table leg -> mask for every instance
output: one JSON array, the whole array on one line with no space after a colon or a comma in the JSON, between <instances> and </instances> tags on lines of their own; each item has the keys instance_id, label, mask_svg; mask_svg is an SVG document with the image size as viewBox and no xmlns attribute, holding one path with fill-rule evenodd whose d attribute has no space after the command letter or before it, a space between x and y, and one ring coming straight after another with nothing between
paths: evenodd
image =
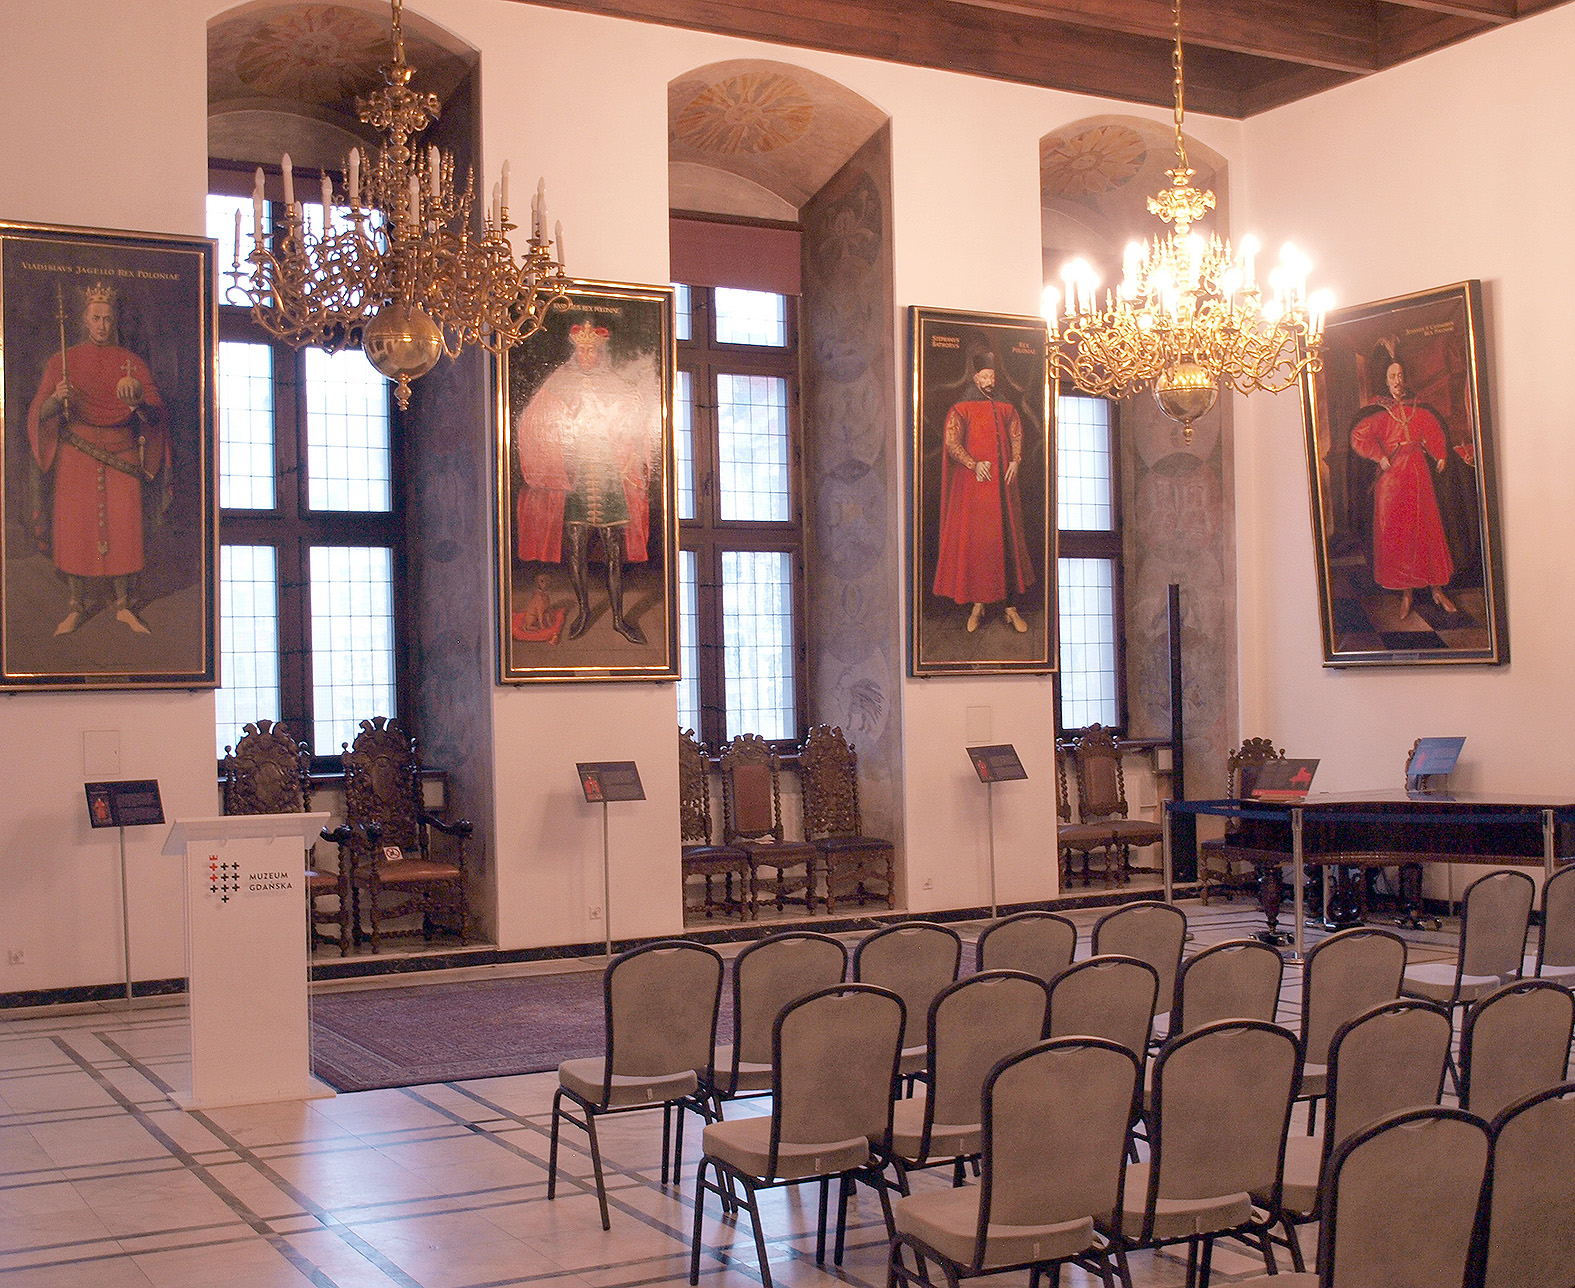
<instances>
[{"instance_id":1,"label":"table leg","mask_svg":"<svg viewBox=\"0 0 1575 1288\"><path fill-rule=\"evenodd\" d=\"M1164 901L1170 903L1174 901L1173 892L1172 824L1171 812L1167 803L1162 809L1162 868Z\"/></svg>"},{"instance_id":2,"label":"table leg","mask_svg":"<svg viewBox=\"0 0 1575 1288\"><path fill-rule=\"evenodd\" d=\"M1303 811L1298 808L1291 811L1293 907L1294 927L1294 960L1305 961L1305 882L1303 856ZM1326 878L1325 884L1326 890L1328 883Z\"/></svg>"}]
</instances>

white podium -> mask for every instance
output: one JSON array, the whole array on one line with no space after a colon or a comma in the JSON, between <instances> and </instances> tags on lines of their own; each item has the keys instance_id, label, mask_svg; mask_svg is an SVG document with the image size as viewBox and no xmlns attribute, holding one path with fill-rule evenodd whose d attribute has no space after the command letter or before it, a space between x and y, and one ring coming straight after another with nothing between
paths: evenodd
<instances>
[{"instance_id":1,"label":"white podium","mask_svg":"<svg viewBox=\"0 0 1575 1288\"><path fill-rule=\"evenodd\" d=\"M304 852L328 821L328 813L190 818L174 822L162 853L186 858L185 907L192 1090L174 1099L187 1109L332 1096L332 1091L311 1077L308 1000L309 964Z\"/></svg>"}]
</instances>

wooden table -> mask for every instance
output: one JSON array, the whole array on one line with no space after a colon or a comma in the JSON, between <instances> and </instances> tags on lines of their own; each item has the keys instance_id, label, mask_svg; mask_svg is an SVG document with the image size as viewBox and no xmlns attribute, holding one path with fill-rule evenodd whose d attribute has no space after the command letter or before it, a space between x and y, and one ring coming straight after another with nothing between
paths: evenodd
<instances>
[{"instance_id":1,"label":"wooden table","mask_svg":"<svg viewBox=\"0 0 1575 1288\"><path fill-rule=\"evenodd\" d=\"M1575 860L1575 797L1454 792L1416 792L1388 789L1364 792L1313 794L1297 802L1275 803L1237 800L1169 801L1165 806L1163 860L1165 899L1172 899L1171 819L1173 814L1207 814L1241 819L1259 833L1253 848L1283 850L1292 869L1295 960L1304 958L1305 863L1360 864L1363 856L1403 856L1406 862L1459 862L1505 866L1541 863L1550 877L1559 863Z\"/></svg>"}]
</instances>

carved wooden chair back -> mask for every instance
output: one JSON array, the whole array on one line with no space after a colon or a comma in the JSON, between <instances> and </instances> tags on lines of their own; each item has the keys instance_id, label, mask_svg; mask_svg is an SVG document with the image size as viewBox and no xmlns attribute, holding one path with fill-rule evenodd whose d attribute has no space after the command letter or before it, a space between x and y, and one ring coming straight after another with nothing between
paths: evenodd
<instances>
[{"instance_id":1,"label":"carved wooden chair back","mask_svg":"<svg viewBox=\"0 0 1575 1288\"><path fill-rule=\"evenodd\" d=\"M224 812L228 815L291 813L306 812L310 793L310 752L305 744L296 742L281 724L262 719L243 725L244 733L233 748L227 747L222 767Z\"/></svg>"},{"instance_id":2,"label":"carved wooden chair back","mask_svg":"<svg viewBox=\"0 0 1575 1288\"><path fill-rule=\"evenodd\" d=\"M1092 725L1078 738L1074 749L1080 814L1084 822L1111 817L1126 817L1128 811L1122 766L1113 731L1096 724Z\"/></svg>"},{"instance_id":3,"label":"carved wooden chair back","mask_svg":"<svg viewBox=\"0 0 1575 1288\"><path fill-rule=\"evenodd\" d=\"M784 835L780 803L780 762L776 753L759 734L743 734L734 738L721 757L724 810L724 842L770 839L780 842Z\"/></svg>"},{"instance_id":4,"label":"carved wooden chair back","mask_svg":"<svg viewBox=\"0 0 1575 1288\"><path fill-rule=\"evenodd\" d=\"M1270 738L1245 738L1240 747L1229 754L1227 761L1228 785L1229 794L1236 800L1245 799L1252 788L1257 771L1267 763L1284 758L1284 751L1275 748Z\"/></svg>"},{"instance_id":5,"label":"carved wooden chair back","mask_svg":"<svg viewBox=\"0 0 1575 1288\"><path fill-rule=\"evenodd\" d=\"M1067 757L1075 751L1075 744L1057 741L1056 753L1057 819L1062 824L1071 824L1072 818L1068 786Z\"/></svg>"},{"instance_id":6,"label":"carved wooden chair back","mask_svg":"<svg viewBox=\"0 0 1575 1288\"><path fill-rule=\"evenodd\" d=\"M413 742L398 724L380 715L360 722L361 731L344 752L346 822L357 831L370 822L380 829L380 847L398 846L402 851L418 852L424 843L419 825L420 801L419 767ZM364 844L364 839L353 835L351 845L359 850Z\"/></svg>"},{"instance_id":7,"label":"carved wooden chair back","mask_svg":"<svg viewBox=\"0 0 1575 1288\"><path fill-rule=\"evenodd\" d=\"M708 846L712 841L712 820L709 780L709 765L704 746L696 740L692 730L681 730L679 734L680 837L682 845L699 844Z\"/></svg>"},{"instance_id":8,"label":"carved wooden chair back","mask_svg":"<svg viewBox=\"0 0 1575 1288\"><path fill-rule=\"evenodd\" d=\"M859 804L855 753L839 728L823 725L811 727L799 757L799 771L803 801L805 839L812 840L827 836L858 836L862 830Z\"/></svg>"}]
</instances>

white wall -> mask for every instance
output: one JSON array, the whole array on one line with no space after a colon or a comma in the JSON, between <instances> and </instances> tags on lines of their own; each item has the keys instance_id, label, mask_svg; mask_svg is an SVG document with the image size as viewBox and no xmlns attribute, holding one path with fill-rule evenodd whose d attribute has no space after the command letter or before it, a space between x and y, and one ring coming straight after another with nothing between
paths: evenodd
<instances>
[{"instance_id":1,"label":"white wall","mask_svg":"<svg viewBox=\"0 0 1575 1288\"><path fill-rule=\"evenodd\" d=\"M680 72L721 59L760 56L817 70L865 96L893 117L897 351L907 353L903 310L913 304L1024 314L1035 311L1041 279L1037 139L1060 124L1119 106L1101 100L493 0L431 0L416 7L482 51L483 162L489 180L508 157L520 191L527 176L546 175L551 219L562 219L573 273L617 282L667 279L667 82ZM8 38L0 47L0 112L18 127L0 134L0 172L8 175L0 218L201 234L206 176L206 20L228 7L212 0L69 1L51 6L0 0ZM577 759L637 759L650 801L613 810L614 932L620 936L678 931L675 696L671 685L533 686L493 690L499 938L504 947L600 940L600 814L580 801L571 766ZM0 967L0 992L112 982L118 977L118 896L103 835L90 836L83 821L81 731L121 729L124 775L160 778L169 814L213 812L213 703L209 694L0 697L0 753L6 791L0 805L0 946L25 946L26 964ZM961 750L971 734L969 708L987 708L988 740L1016 742L1032 781L998 788L995 826L1003 902L1055 893L1052 687L1047 679L942 679L903 683L910 904L918 911L988 901L984 797ZM152 832L133 840L133 942L141 978L182 974L176 877ZM1188 126L1234 164L1240 156L1241 126L1198 118ZM906 413L890 431L898 458L906 460ZM896 406L906 408L905 360L898 363Z\"/></svg>"},{"instance_id":2,"label":"white wall","mask_svg":"<svg viewBox=\"0 0 1575 1288\"><path fill-rule=\"evenodd\" d=\"M3 0L0 21L12 35L0 47L0 114L13 125L0 133L1 219L202 234L206 172L205 14L196 6L137 0L113 7L84 4L35 5ZM0 955L0 992L110 982L122 979L117 833L88 828L81 782L90 777L159 778L167 817L216 814L213 699L209 693L0 695L0 949L22 949L25 963L12 966ZM127 831L133 971L140 979L184 974L179 861L160 857L165 829L143 828ZM119 731L120 774L89 773L83 765L83 731Z\"/></svg>"},{"instance_id":3,"label":"white wall","mask_svg":"<svg viewBox=\"0 0 1575 1288\"><path fill-rule=\"evenodd\" d=\"M1575 489L1575 404L1568 389L1569 339L1563 325L1575 296L1575 256L1571 252L1575 179L1561 148L1575 130L1575 86L1566 63L1575 43L1575 8L1565 6L1361 82L1248 121L1239 219L1286 233L1317 257L1316 278L1337 291L1337 304L1357 304L1479 277L1484 283L1490 402L1497 452L1511 663L1504 667L1427 667L1342 670L1322 667L1305 450L1298 399L1256 397L1238 402L1237 469L1240 528L1242 731L1272 738L1294 755L1320 756L1319 789L1398 787L1403 759L1416 735L1465 734L1468 740L1453 785L1491 790L1569 791L1575 751L1567 735L1575 712L1575 674L1567 661L1575 618L1567 551Z\"/></svg>"}]
</instances>

